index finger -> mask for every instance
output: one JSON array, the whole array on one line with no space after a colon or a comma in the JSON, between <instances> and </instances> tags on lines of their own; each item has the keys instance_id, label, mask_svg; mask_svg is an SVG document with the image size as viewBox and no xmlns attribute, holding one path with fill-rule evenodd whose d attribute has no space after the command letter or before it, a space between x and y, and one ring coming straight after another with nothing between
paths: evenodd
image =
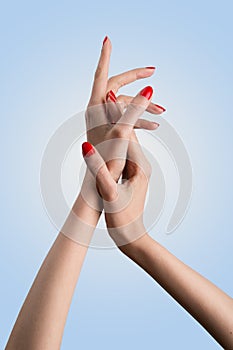
<instances>
[{"instance_id":1,"label":"index finger","mask_svg":"<svg viewBox=\"0 0 233 350\"><path fill-rule=\"evenodd\" d=\"M94 79L92 91L90 99L88 106L99 104L105 101L105 97L106 93L108 78L108 73L110 61L111 51L112 47L110 39L106 36L103 42L102 48L99 60L95 74Z\"/></svg>"}]
</instances>

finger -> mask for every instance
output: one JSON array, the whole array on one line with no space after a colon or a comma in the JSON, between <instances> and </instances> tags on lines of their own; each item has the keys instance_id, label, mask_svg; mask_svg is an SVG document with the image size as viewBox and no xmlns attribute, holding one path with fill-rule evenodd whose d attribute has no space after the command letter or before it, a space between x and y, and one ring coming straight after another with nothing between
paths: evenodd
<instances>
[{"instance_id":1,"label":"finger","mask_svg":"<svg viewBox=\"0 0 233 350\"><path fill-rule=\"evenodd\" d=\"M136 129L154 130L155 130L159 127L160 123L159 125L158 123L143 119L138 119L134 127Z\"/></svg>"},{"instance_id":2,"label":"finger","mask_svg":"<svg viewBox=\"0 0 233 350\"><path fill-rule=\"evenodd\" d=\"M107 89L107 91L112 90L116 93L122 87L137 80L149 77L154 73L155 69L155 67L146 67L144 68L137 68L120 74L112 77L108 80Z\"/></svg>"},{"instance_id":3,"label":"finger","mask_svg":"<svg viewBox=\"0 0 233 350\"><path fill-rule=\"evenodd\" d=\"M155 104L151 102L146 110L150 113L155 114L161 114L167 110L164 107L157 104ZM124 105L125 106L129 105L133 99L133 97L131 96L124 95L120 95L117 97L117 101L122 102Z\"/></svg>"},{"instance_id":4,"label":"finger","mask_svg":"<svg viewBox=\"0 0 233 350\"><path fill-rule=\"evenodd\" d=\"M148 106L150 102L153 92L153 91L152 87L148 86L141 90L140 92L131 102L128 106L126 110L115 126L113 132L119 133L123 131L124 129L124 134L130 136L130 134L133 128L140 116L141 116Z\"/></svg>"},{"instance_id":5,"label":"finger","mask_svg":"<svg viewBox=\"0 0 233 350\"><path fill-rule=\"evenodd\" d=\"M103 42L101 53L97 68L95 73L93 86L91 96L89 103L89 106L102 103L105 99L106 89L107 91L108 75L109 65L110 61L111 51L112 47L110 39L106 37Z\"/></svg>"},{"instance_id":6,"label":"finger","mask_svg":"<svg viewBox=\"0 0 233 350\"><path fill-rule=\"evenodd\" d=\"M119 103L118 98L117 98L112 90L110 90L107 94L106 98L107 102L106 107L107 112L108 120L110 123L115 124L120 118L123 112L125 104L122 104L122 102ZM159 125L158 123L143 119L139 119L136 123L134 127L134 128L139 129L153 130L157 129ZM130 98L131 102L133 98Z\"/></svg>"},{"instance_id":7,"label":"finger","mask_svg":"<svg viewBox=\"0 0 233 350\"><path fill-rule=\"evenodd\" d=\"M110 123L115 124L120 118L122 114L122 110L121 105L120 103L117 103L117 99L113 91L111 90L107 93L106 97L107 105L106 103L107 118Z\"/></svg>"},{"instance_id":8,"label":"finger","mask_svg":"<svg viewBox=\"0 0 233 350\"><path fill-rule=\"evenodd\" d=\"M82 145L82 150L83 156L88 168L92 174L95 178L98 189L103 199L107 201L114 201L117 197L117 185L110 174L106 165L103 159L98 152L95 147L88 142L84 142Z\"/></svg>"}]
</instances>

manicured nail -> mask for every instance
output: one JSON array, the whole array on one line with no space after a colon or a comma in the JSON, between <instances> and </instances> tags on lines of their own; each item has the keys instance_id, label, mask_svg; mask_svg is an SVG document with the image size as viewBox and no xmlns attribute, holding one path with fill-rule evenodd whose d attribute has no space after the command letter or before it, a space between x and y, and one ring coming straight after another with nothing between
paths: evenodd
<instances>
[{"instance_id":1,"label":"manicured nail","mask_svg":"<svg viewBox=\"0 0 233 350\"><path fill-rule=\"evenodd\" d=\"M155 122L152 123L155 125L156 129L161 125Z\"/></svg>"},{"instance_id":2,"label":"manicured nail","mask_svg":"<svg viewBox=\"0 0 233 350\"><path fill-rule=\"evenodd\" d=\"M158 108L163 110L164 113L166 110L165 108L157 104L155 104L156 108L157 106Z\"/></svg>"},{"instance_id":3,"label":"manicured nail","mask_svg":"<svg viewBox=\"0 0 233 350\"><path fill-rule=\"evenodd\" d=\"M86 156L88 157L95 153L95 151L92 145L88 142L84 142L82 145L82 153L84 157Z\"/></svg>"},{"instance_id":4,"label":"manicured nail","mask_svg":"<svg viewBox=\"0 0 233 350\"><path fill-rule=\"evenodd\" d=\"M116 103L116 99L114 99L114 98L110 93L108 96L108 100L109 98L112 102Z\"/></svg>"},{"instance_id":5,"label":"manicured nail","mask_svg":"<svg viewBox=\"0 0 233 350\"><path fill-rule=\"evenodd\" d=\"M104 45L108 38L108 36L106 36L103 41L103 45Z\"/></svg>"},{"instance_id":6,"label":"manicured nail","mask_svg":"<svg viewBox=\"0 0 233 350\"><path fill-rule=\"evenodd\" d=\"M144 67L147 69L153 69L153 70L157 68L153 66Z\"/></svg>"},{"instance_id":7,"label":"manicured nail","mask_svg":"<svg viewBox=\"0 0 233 350\"><path fill-rule=\"evenodd\" d=\"M107 101L109 99L114 102L116 102L117 99L113 91L111 90L107 93L106 97Z\"/></svg>"},{"instance_id":8,"label":"manicured nail","mask_svg":"<svg viewBox=\"0 0 233 350\"><path fill-rule=\"evenodd\" d=\"M149 101L153 93L153 88L150 86L148 86L146 87L142 90L141 89L140 95L148 99Z\"/></svg>"}]
</instances>

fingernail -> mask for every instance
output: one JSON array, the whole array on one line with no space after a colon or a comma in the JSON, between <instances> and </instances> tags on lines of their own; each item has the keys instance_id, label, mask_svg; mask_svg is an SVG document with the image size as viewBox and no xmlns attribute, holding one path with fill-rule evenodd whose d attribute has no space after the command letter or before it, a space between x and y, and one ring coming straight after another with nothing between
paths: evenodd
<instances>
[{"instance_id":1,"label":"fingernail","mask_svg":"<svg viewBox=\"0 0 233 350\"><path fill-rule=\"evenodd\" d=\"M108 38L108 36L106 36L103 41L103 45L104 45Z\"/></svg>"},{"instance_id":2,"label":"fingernail","mask_svg":"<svg viewBox=\"0 0 233 350\"><path fill-rule=\"evenodd\" d=\"M88 142L84 142L82 145L82 153L84 157L86 156L88 157L95 153L95 151L92 145Z\"/></svg>"},{"instance_id":3,"label":"fingernail","mask_svg":"<svg viewBox=\"0 0 233 350\"><path fill-rule=\"evenodd\" d=\"M153 66L144 67L147 69L153 69L153 70L157 68Z\"/></svg>"},{"instance_id":4,"label":"fingernail","mask_svg":"<svg viewBox=\"0 0 233 350\"><path fill-rule=\"evenodd\" d=\"M161 125L155 122L152 122L155 124L157 130L157 128Z\"/></svg>"},{"instance_id":5,"label":"fingernail","mask_svg":"<svg viewBox=\"0 0 233 350\"><path fill-rule=\"evenodd\" d=\"M148 99L149 101L153 93L153 88L150 86L148 86L146 87L142 90L141 89L140 95Z\"/></svg>"},{"instance_id":6,"label":"fingernail","mask_svg":"<svg viewBox=\"0 0 233 350\"><path fill-rule=\"evenodd\" d=\"M107 93L106 97L107 101L109 99L114 102L116 102L117 99L113 91L111 90Z\"/></svg>"},{"instance_id":7,"label":"fingernail","mask_svg":"<svg viewBox=\"0 0 233 350\"><path fill-rule=\"evenodd\" d=\"M155 104L155 106L163 110L164 113L166 110L165 108L157 104Z\"/></svg>"}]
</instances>

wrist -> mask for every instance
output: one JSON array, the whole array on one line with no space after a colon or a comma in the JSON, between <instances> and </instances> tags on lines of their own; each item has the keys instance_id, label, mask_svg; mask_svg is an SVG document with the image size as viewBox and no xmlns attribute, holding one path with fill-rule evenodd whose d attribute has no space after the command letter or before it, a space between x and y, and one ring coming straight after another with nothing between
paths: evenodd
<instances>
[{"instance_id":1,"label":"wrist","mask_svg":"<svg viewBox=\"0 0 233 350\"><path fill-rule=\"evenodd\" d=\"M61 230L61 233L67 237L80 245L89 246L91 240L96 226L98 222L101 212L90 207L85 201L80 194L79 194Z\"/></svg>"},{"instance_id":2,"label":"wrist","mask_svg":"<svg viewBox=\"0 0 233 350\"><path fill-rule=\"evenodd\" d=\"M142 236L135 240L125 245L120 246L119 249L126 255L132 259L135 260L140 256L144 255L146 251L148 246L151 244L151 240L153 240L145 230L145 232Z\"/></svg>"},{"instance_id":3,"label":"wrist","mask_svg":"<svg viewBox=\"0 0 233 350\"><path fill-rule=\"evenodd\" d=\"M83 197L81 193L80 193L74 203L73 206L72 210L76 216L77 216L84 222L91 226L96 227L97 224L101 214L100 204L97 209L95 209L89 205L85 199Z\"/></svg>"},{"instance_id":4,"label":"wrist","mask_svg":"<svg viewBox=\"0 0 233 350\"><path fill-rule=\"evenodd\" d=\"M109 235L114 241L118 247L126 246L130 246L133 249L137 247L137 243L136 242L146 234L146 230L143 223L142 218L141 216L136 219L134 219L126 224L122 225L120 221L118 225L116 225L116 220L114 220L114 225L110 225L108 221L112 221L106 219L107 226Z\"/></svg>"}]
</instances>

